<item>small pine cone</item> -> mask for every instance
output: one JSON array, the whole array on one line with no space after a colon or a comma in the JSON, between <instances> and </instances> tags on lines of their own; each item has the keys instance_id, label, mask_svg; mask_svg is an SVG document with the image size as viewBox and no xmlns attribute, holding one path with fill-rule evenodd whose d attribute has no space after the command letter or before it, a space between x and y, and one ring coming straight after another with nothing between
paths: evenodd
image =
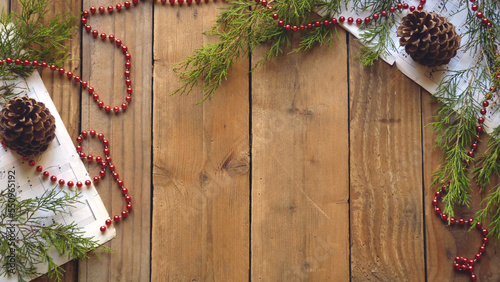
<instances>
[{"instance_id":1,"label":"small pine cone","mask_svg":"<svg viewBox=\"0 0 500 282\"><path fill-rule=\"evenodd\" d=\"M397 34L400 39L400 45L405 47L406 52L411 56L413 60L423 65L432 67L447 64L456 54L460 46L461 36L456 33L454 25L448 21L448 19L433 12L419 11L415 11L409 13L401 19L401 24L397 30Z\"/></svg>"},{"instance_id":2,"label":"small pine cone","mask_svg":"<svg viewBox=\"0 0 500 282\"><path fill-rule=\"evenodd\" d=\"M5 143L5 145L23 156L29 156L37 154L46 150L49 144L55 138L55 119L44 104L33 99L25 97L17 97L10 100L0 112L0 137Z\"/></svg>"}]
</instances>

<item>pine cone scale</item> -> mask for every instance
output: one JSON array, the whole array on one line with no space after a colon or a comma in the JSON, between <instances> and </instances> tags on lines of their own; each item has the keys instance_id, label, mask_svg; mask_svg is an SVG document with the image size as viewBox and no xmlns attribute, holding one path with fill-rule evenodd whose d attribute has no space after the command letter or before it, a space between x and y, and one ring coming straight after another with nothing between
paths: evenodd
<instances>
[{"instance_id":1,"label":"pine cone scale","mask_svg":"<svg viewBox=\"0 0 500 282\"><path fill-rule=\"evenodd\" d=\"M9 101L6 105L0 112L0 138L4 141L7 146L21 155L26 156L37 154L47 149L49 144L55 138L55 119L50 113L43 103L38 102L33 99L25 97L16 97Z\"/></svg>"},{"instance_id":2,"label":"pine cone scale","mask_svg":"<svg viewBox=\"0 0 500 282\"><path fill-rule=\"evenodd\" d=\"M415 11L409 13L401 19L401 24L397 30L397 34L400 38L400 46L405 47L405 51L417 62L424 65L432 67L447 64L455 56L460 45L461 37L456 33L455 28L447 19L433 12L419 11Z\"/></svg>"}]
</instances>

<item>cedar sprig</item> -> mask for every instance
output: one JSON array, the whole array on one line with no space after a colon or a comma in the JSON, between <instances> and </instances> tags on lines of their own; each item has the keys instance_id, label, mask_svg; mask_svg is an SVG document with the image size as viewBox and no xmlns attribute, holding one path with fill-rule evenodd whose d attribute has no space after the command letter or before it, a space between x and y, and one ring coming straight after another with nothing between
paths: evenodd
<instances>
[{"instance_id":1,"label":"cedar sprig","mask_svg":"<svg viewBox=\"0 0 500 282\"><path fill-rule=\"evenodd\" d=\"M202 91L204 95L203 101L212 96L220 84L227 79L227 74L238 60L252 53L255 48L263 44L267 44L268 48L261 59L254 64L253 68L262 65L270 59L286 52L285 49L289 46L294 33L278 26L272 18L272 13L266 10L263 6L252 1L240 0L235 0L227 3L222 9L216 23L206 34L219 37L219 42L212 44L207 44L195 50L193 55L189 56L186 60L178 64L176 69L181 78L182 86L175 90L173 94L189 94L201 79L203 84ZM340 11L343 2L338 0L333 1L319 0L283 0L272 4L275 12L280 15L280 19L289 24L296 25L306 24L314 20L326 20L329 16L319 17L316 13L316 9L321 9L327 14ZM298 48L291 51L308 50L315 45L327 42L332 44L332 27L320 27L311 32L300 33L301 39Z\"/></svg>"},{"instance_id":2,"label":"cedar sprig","mask_svg":"<svg viewBox=\"0 0 500 282\"><path fill-rule=\"evenodd\" d=\"M108 251L106 247L100 246L94 238L86 237L82 229L75 223L66 224L54 223L50 221L50 215L63 215L68 214L70 209L82 204L79 200L80 194L65 191L57 188L53 188L45 191L42 195L36 198L20 199L11 195L7 189L0 191L0 254L0 278L11 275L9 270L15 269L19 282L42 274L35 269L38 264L46 264L48 276L60 281L64 273L63 269L54 262L50 252L54 250L61 256L65 256L71 259L82 259L88 257L87 252L92 251ZM15 241L8 233L7 228L15 228ZM9 264L8 254L14 254L14 260L13 265ZM15 249L11 253L11 248Z\"/></svg>"},{"instance_id":3,"label":"cedar sprig","mask_svg":"<svg viewBox=\"0 0 500 282\"><path fill-rule=\"evenodd\" d=\"M0 58L5 60L7 57L33 61L34 60L42 61L59 66L67 59L68 53L68 47L64 44L73 34L75 28L76 18L66 14L53 17L49 20L44 18L48 11L47 6L48 0L18 0L21 8L20 12L9 12L3 9L0 14ZM12 64L8 65L4 63L0 68L0 80L6 81L10 81L14 80L18 77L28 77L33 71L34 67L19 66ZM0 91L0 98L4 99L9 98ZM16 87L12 84L7 84L13 87Z\"/></svg>"},{"instance_id":4,"label":"cedar sprig","mask_svg":"<svg viewBox=\"0 0 500 282\"><path fill-rule=\"evenodd\" d=\"M397 49L391 37L391 30L395 23L395 16L391 13L385 17L381 17L376 21L368 25L363 23L362 29L364 29L360 36L360 39L363 44L357 56L358 60L365 66L372 66L374 62L378 60L379 57L384 57L389 55L389 49Z\"/></svg>"}]
</instances>

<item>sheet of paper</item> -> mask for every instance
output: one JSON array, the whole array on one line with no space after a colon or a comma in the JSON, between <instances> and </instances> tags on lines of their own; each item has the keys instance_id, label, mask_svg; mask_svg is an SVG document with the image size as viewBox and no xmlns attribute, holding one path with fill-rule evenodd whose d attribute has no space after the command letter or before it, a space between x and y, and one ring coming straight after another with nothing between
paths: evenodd
<instances>
[{"instance_id":1,"label":"sheet of paper","mask_svg":"<svg viewBox=\"0 0 500 282\"><path fill-rule=\"evenodd\" d=\"M79 181L85 182L90 177L75 148L71 138L68 133L38 73L36 72L25 81L18 81L18 87L26 90L28 96L44 103L55 118L56 124L56 137L45 152L34 158L36 165L40 165L52 175L75 183ZM89 188L84 185L82 188L72 187L81 191L80 204L69 210L67 214L43 214L49 217L46 224L54 222L65 223L75 222L82 227L86 237L93 237L102 244L112 239L117 234L113 226L103 233L99 229L109 217L108 213L96 189L92 184ZM39 173L18 155L0 146L0 186L3 190L8 186L9 180L15 178L16 193L21 199L37 197L49 189L61 189L51 181L43 178ZM59 257L55 252L51 255L56 261L60 265L68 261L68 257ZM18 281L16 276L0 277L0 281ZM39 266L39 272L46 272L46 266ZM64 185L63 189L71 189Z\"/></svg>"},{"instance_id":2,"label":"sheet of paper","mask_svg":"<svg viewBox=\"0 0 500 282\"><path fill-rule=\"evenodd\" d=\"M396 33L397 26L399 26L400 18L396 17L397 24L392 28L391 37L397 48L389 50L390 55L381 59L392 65L395 64L397 68L407 76L429 92L434 95L438 87L444 76L452 71L467 69L477 63L478 58L474 57L460 49L457 54L446 67L446 71L438 71L438 69L443 69L443 67L436 68L426 67L414 62L409 55L405 52L404 47L399 47L399 39ZM462 36L462 44L469 39L463 34L470 28L466 24L467 6L463 1L449 0L427 0L424 9L430 12L435 12L447 18L456 27L456 31ZM492 106L490 106L485 123L487 132L491 132L496 127L500 125L500 112L491 113ZM363 19L372 15L367 12L358 13L352 3L341 14L347 18L350 17ZM356 24L348 24L346 21L342 26L357 38L359 38L361 31ZM479 104L484 97L485 92L473 92L472 95ZM459 82L458 91L463 92L466 88L468 84L467 78ZM417 0L407 0L409 6L418 6L421 2ZM404 10L402 16L406 15L409 10Z\"/></svg>"}]
</instances>

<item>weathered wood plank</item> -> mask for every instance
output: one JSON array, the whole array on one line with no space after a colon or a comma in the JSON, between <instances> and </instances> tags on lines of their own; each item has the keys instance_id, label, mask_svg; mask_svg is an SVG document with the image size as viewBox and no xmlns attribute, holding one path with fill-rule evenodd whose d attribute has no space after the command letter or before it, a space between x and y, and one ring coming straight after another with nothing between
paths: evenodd
<instances>
[{"instance_id":1,"label":"weathered wood plank","mask_svg":"<svg viewBox=\"0 0 500 282\"><path fill-rule=\"evenodd\" d=\"M113 34L127 46L132 56L131 76L133 92L133 99L127 110L121 114L107 113L98 107L86 90L82 93L82 129L94 129L98 132L102 132L109 141L112 160L132 199L133 210L126 219L116 224L117 237L107 244L114 252L100 255L101 259L94 258L79 265L79 281L111 281L123 279L127 281L150 281L150 255L151 187L150 175L151 171L151 111L152 91L151 86L152 66L152 17L153 5L151 1L139 1L137 5L119 12L115 10L111 15L107 12L101 16L99 12L89 18L89 24L100 33ZM84 31L82 53L83 77L95 90L101 100L112 107L124 103L126 92L124 73L125 69L125 59L123 53L114 43L96 38ZM109 174L96 186L111 216L121 213L125 208L123 197L115 182ZM84 0L83 5L84 9L101 6L108 7L110 1L100 0ZM90 154L101 155L102 146L96 142L85 144ZM88 170L93 176L99 171L95 165L91 165Z\"/></svg>"},{"instance_id":2,"label":"weathered wood plank","mask_svg":"<svg viewBox=\"0 0 500 282\"><path fill-rule=\"evenodd\" d=\"M469 275L455 271L452 266L455 256L473 258L481 244L482 236L476 231L468 232L468 227L448 226L444 224L440 218L435 215L431 202L438 187L436 186L431 187L432 179L432 173L438 169L443 160L442 152L439 148L433 147L437 135L433 132L431 127L426 127L423 132L424 152L424 182L426 191L425 200L427 259L428 281L470 281ZM494 252L491 243L482 260L474 266L474 273L479 277L478 281L500 281L500 269L496 266L500 265L500 254ZM477 185L472 185L471 190L472 197L470 207L455 207L455 218L474 218L476 212L480 207L480 202L487 193L480 194ZM434 116L440 104L426 92L423 93L422 114L425 125L435 120ZM487 147L487 138L484 134L476 155L483 153ZM498 183L498 178L491 182Z\"/></svg>"},{"instance_id":3,"label":"weathered wood plank","mask_svg":"<svg viewBox=\"0 0 500 282\"><path fill-rule=\"evenodd\" d=\"M210 27L223 2L215 4L211 2L207 5L175 6L157 7L155 11L154 36L155 40L154 57L153 164L153 181L154 185L152 247L152 281L244 281L248 279L249 254L249 135L248 60L244 60L233 68L227 81L219 88L214 98L200 105L194 105L203 98L198 87L188 96L169 96L179 85L179 77L173 73L174 64L183 60L202 44L214 40L201 34Z\"/></svg>"},{"instance_id":4,"label":"weathered wood plank","mask_svg":"<svg viewBox=\"0 0 500 282\"><path fill-rule=\"evenodd\" d=\"M422 200L422 164L420 88L398 71L396 67L391 67L382 61L376 62L373 67L363 68L354 56L359 51L360 43L350 38L350 108L350 143L351 161L350 165L351 187L351 258L352 280L357 281L377 280L384 281L425 281L425 268Z\"/></svg>"},{"instance_id":5,"label":"weathered wood plank","mask_svg":"<svg viewBox=\"0 0 500 282\"><path fill-rule=\"evenodd\" d=\"M41 73L42 78L48 91L49 92L66 128L71 136L77 136L79 130L80 112L80 92L79 88L73 86L71 82L66 78L46 70ZM81 0L71 1L55 0L48 3L48 11L44 18L48 19L68 13L78 19L80 15ZM66 46L69 46L69 55L68 59L73 60L64 65L65 70L70 70L75 73L80 73L80 31L77 27L73 36ZM74 281L77 274L76 267L77 261L71 261L64 265L65 276L62 281ZM14 11L20 11L21 8L18 1L11 0L11 9ZM34 281L50 281L45 274ZM8 1L4 0L0 2L0 6L5 5ZM75 22L75 27L79 25Z\"/></svg>"},{"instance_id":6,"label":"weathered wood plank","mask_svg":"<svg viewBox=\"0 0 500 282\"><path fill-rule=\"evenodd\" d=\"M347 281L349 277L348 171L348 96L346 36L344 30L339 30L339 39L334 48L325 46L306 53L297 53L278 58L255 70L252 75L252 231L252 260L251 279L257 281ZM253 55L253 60L258 61L265 51L264 46Z\"/></svg>"}]
</instances>

